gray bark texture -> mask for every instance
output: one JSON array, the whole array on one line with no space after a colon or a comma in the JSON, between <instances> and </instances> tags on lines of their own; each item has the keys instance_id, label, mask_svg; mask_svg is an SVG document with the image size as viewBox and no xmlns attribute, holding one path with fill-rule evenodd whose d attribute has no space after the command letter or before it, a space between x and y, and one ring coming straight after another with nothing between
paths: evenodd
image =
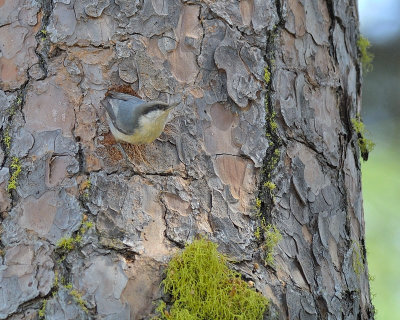
<instances>
[{"instance_id":1,"label":"gray bark texture","mask_svg":"<svg viewBox=\"0 0 400 320\"><path fill-rule=\"evenodd\" d=\"M364 221L357 139L349 121L360 112L361 71L356 43L359 35L356 0L80 0L0 0L0 123L1 129L0 174L1 245L0 268L0 319L132 319L152 319L157 301L164 297L159 285L169 258L200 234L219 244L219 249L237 262L232 266L272 302L264 319L373 319L364 242ZM131 163L122 157L108 128L105 111L99 104L111 87L133 90L144 99L181 102L173 111L164 133L153 144L137 147L123 144ZM275 225L283 236L273 252L274 264L264 265L263 239L254 234L265 224Z\"/></svg>"}]
</instances>

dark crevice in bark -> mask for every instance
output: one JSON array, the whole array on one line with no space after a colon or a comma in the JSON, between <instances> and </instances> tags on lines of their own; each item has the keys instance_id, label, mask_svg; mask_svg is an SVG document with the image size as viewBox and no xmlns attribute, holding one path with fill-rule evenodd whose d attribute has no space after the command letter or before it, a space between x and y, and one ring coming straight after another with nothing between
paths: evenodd
<instances>
[{"instance_id":1,"label":"dark crevice in bark","mask_svg":"<svg viewBox=\"0 0 400 320\"><path fill-rule=\"evenodd\" d=\"M215 158L215 159L220 156L228 156L235 157L243 159L248 160L253 163L253 161L251 157L243 153L239 154L240 155L235 154L225 153L218 153L212 156Z\"/></svg>"},{"instance_id":2,"label":"dark crevice in bark","mask_svg":"<svg viewBox=\"0 0 400 320\"><path fill-rule=\"evenodd\" d=\"M184 249L185 248L185 244L183 244L178 241L177 241L171 237L167 234L167 230L165 230L164 233L165 238L167 239L177 247L180 249Z\"/></svg>"},{"instance_id":3,"label":"dark crevice in bark","mask_svg":"<svg viewBox=\"0 0 400 320\"><path fill-rule=\"evenodd\" d=\"M22 110L25 103L26 94L28 81L27 81L18 90L17 96L13 102L10 109L7 110L8 114L0 134L1 140L1 146L4 152L4 158L3 162L0 167L2 167L8 164L10 171L9 173L11 178L12 173L11 166L12 158L10 154L12 147L13 141L12 128L14 128L13 119L17 111L21 116L22 120L25 122L24 114ZM18 200L18 195L16 190L10 190L11 208L15 207ZM7 135L11 139L9 149L5 144L5 139ZM21 158L18 158L20 167L22 167Z\"/></svg>"},{"instance_id":4,"label":"dark crevice in bark","mask_svg":"<svg viewBox=\"0 0 400 320\"><path fill-rule=\"evenodd\" d=\"M87 172L85 172L85 166L86 168L85 161L84 151L82 147L81 143L78 142L78 152L77 154L79 166L79 173L82 173L87 174Z\"/></svg>"},{"instance_id":5,"label":"dark crevice in bark","mask_svg":"<svg viewBox=\"0 0 400 320\"><path fill-rule=\"evenodd\" d=\"M54 265L55 275L57 278L57 282L53 282L52 287L48 294L43 297L38 297L34 299L42 302L57 297L58 292L62 286L66 291L77 290L74 286L70 287L67 286L71 286L73 281L72 276L73 263L78 260L85 260L85 255L80 251L87 245L91 245L89 243L82 245L78 243L75 248L68 252L64 252L62 248L55 248L51 254L52 260L55 261ZM88 313L89 319L93 319L93 317L97 315L97 305L95 305L94 308L88 308ZM134 259L131 254L124 251L120 252L116 249L112 250L117 252L123 256L128 260ZM78 230L71 235L71 237L76 237L80 231ZM76 255L72 258L68 257L70 255ZM104 249L109 250L109 248L103 247ZM71 303L73 300L71 296L71 298ZM40 305L37 309L38 309L42 306ZM67 261L70 259L72 262Z\"/></svg>"},{"instance_id":6,"label":"dark crevice in bark","mask_svg":"<svg viewBox=\"0 0 400 320\"><path fill-rule=\"evenodd\" d=\"M331 24L329 30L329 44L330 42L329 50L330 54L335 60L337 63L337 57L333 39L333 35L336 18L336 17L334 13L334 5L332 1L333 0L327 0L327 6L329 14L331 20ZM338 22L340 26L342 26L342 22Z\"/></svg>"},{"instance_id":7,"label":"dark crevice in bark","mask_svg":"<svg viewBox=\"0 0 400 320\"><path fill-rule=\"evenodd\" d=\"M103 43L97 45L92 43L84 44L80 43L76 43L69 45L69 43L67 47L64 42L62 45L52 48L51 54L49 51L49 57L53 57L59 55L57 54L53 54L53 50L67 51L63 48L65 47L72 48L89 49L87 48L100 49L107 49L114 48L115 45L111 45ZM123 37L113 40L115 41L119 41L123 42L129 39L130 38L121 38ZM140 35L135 33L131 35Z\"/></svg>"},{"instance_id":8,"label":"dark crevice in bark","mask_svg":"<svg viewBox=\"0 0 400 320\"><path fill-rule=\"evenodd\" d=\"M277 10L278 18L279 16L279 21L276 26L277 27L281 27L283 29L285 25L285 21L283 17L282 6L281 0L275 0L275 5Z\"/></svg>"},{"instance_id":9,"label":"dark crevice in bark","mask_svg":"<svg viewBox=\"0 0 400 320\"><path fill-rule=\"evenodd\" d=\"M104 246L105 249L110 250L117 253L122 256L123 256L125 260L130 261L128 262L132 263L136 260L136 256L138 255L136 252L130 251L126 249L110 248Z\"/></svg>"},{"instance_id":10,"label":"dark crevice in bark","mask_svg":"<svg viewBox=\"0 0 400 320\"><path fill-rule=\"evenodd\" d=\"M163 233L165 238L169 240L170 242L176 246L181 249L183 249L185 248L185 244L183 244L169 236L167 232L167 221L166 217L167 213L167 206L163 198L164 197L160 197L160 202L162 205L163 209L162 218L164 222L165 228Z\"/></svg>"},{"instance_id":11,"label":"dark crevice in bark","mask_svg":"<svg viewBox=\"0 0 400 320\"><path fill-rule=\"evenodd\" d=\"M318 156L318 160L325 165L332 169L336 170L337 168L337 166L336 166L329 162L329 161L324 154L323 151L319 151L316 146L313 142L306 139L305 134L301 139L293 137L287 137L285 138L289 141L295 141L299 143L303 144L308 148L315 152Z\"/></svg>"},{"instance_id":12,"label":"dark crevice in bark","mask_svg":"<svg viewBox=\"0 0 400 320\"><path fill-rule=\"evenodd\" d=\"M271 79L266 85L266 118L266 133L269 140L269 147L267 148L265 157L263 163L261 179L259 189L259 197L261 201L261 206L260 210L262 216L267 222L271 222L271 214L274 203L273 195L271 191L263 186L265 182L270 181L272 178L273 172L276 167L277 160L279 160L277 153L283 145L282 140L279 135L279 128L275 128L276 122L272 96L273 92L272 80L274 73L272 62L276 51L275 36L279 29L275 29L274 31L270 32L268 36L266 56L265 58Z\"/></svg>"},{"instance_id":13,"label":"dark crevice in bark","mask_svg":"<svg viewBox=\"0 0 400 320\"><path fill-rule=\"evenodd\" d=\"M281 150L283 146L283 142L280 136L280 125L278 125L275 118L276 116L273 97L274 91L272 80L275 74L275 68L274 61L277 50L277 44L275 43L276 35L279 34L281 28L284 26L285 22L282 16L280 0L276 0L275 4L278 11L279 21L271 31L267 31L267 41L265 51L264 59L266 67L266 73L269 73L269 79L265 78L265 110L266 114L265 125L265 130L269 145L266 151L261 169L260 180L258 188L258 197L257 201L261 201L258 210L257 224L261 225L274 224L274 219L272 215L272 211L275 205L274 200L274 195L272 190L265 186L266 182L274 183L274 174L279 164ZM282 318L282 310L271 301L269 309L264 315L264 319L277 318ZM260 249L253 254L253 262L259 262L262 266L264 263ZM265 266L267 273L276 273L275 267ZM263 240L263 236L257 240L258 247ZM281 295L282 300L285 300L285 294ZM281 288L282 292L286 292L286 288Z\"/></svg>"},{"instance_id":14,"label":"dark crevice in bark","mask_svg":"<svg viewBox=\"0 0 400 320\"><path fill-rule=\"evenodd\" d=\"M352 108L351 107L351 99L346 90L344 88L344 90L339 88L338 95L340 99L339 100L339 111L341 120L346 130L346 144L350 143L350 142L352 138L352 133L353 131L350 118L351 118L350 112Z\"/></svg>"},{"instance_id":15,"label":"dark crevice in bark","mask_svg":"<svg viewBox=\"0 0 400 320\"><path fill-rule=\"evenodd\" d=\"M329 314L327 305L325 300L322 296L318 296L315 300L318 307L317 310L318 315L319 315L318 319L325 319L329 318L326 316ZM315 291L315 287L314 290L312 291Z\"/></svg>"},{"instance_id":16,"label":"dark crevice in bark","mask_svg":"<svg viewBox=\"0 0 400 320\"><path fill-rule=\"evenodd\" d=\"M35 52L39 60L39 65L42 70L44 75L38 80L44 80L48 75L47 60L48 62L50 47L50 41L47 36L46 27L48 26L53 8L53 1L49 0L42 0L41 4L43 15L41 22L41 27L35 37L37 42L37 47L35 48Z\"/></svg>"},{"instance_id":17,"label":"dark crevice in bark","mask_svg":"<svg viewBox=\"0 0 400 320\"><path fill-rule=\"evenodd\" d=\"M26 319L22 317L23 316L24 316L26 311L29 309L38 310L42 307L43 301L48 299L52 297L52 291L50 291L47 295L42 297L38 296L21 304L17 309L15 312L9 314L7 318L5 319L9 319L13 316L17 316L21 314L21 318L19 319Z\"/></svg>"},{"instance_id":18,"label":"dark crevice in bark","mask_svg":"<svg viewBox=\"0 0 400 320\"><path fill-rule=\"evenodd\" d=\"M149 176L153 176L170 177L179 177L183 179L184 180L192 180L187 175L185 176L178 173L172 172L147 172L143 173L138 173L135 175L139 175L143 177Z\"/></svg>"}]
</instances>

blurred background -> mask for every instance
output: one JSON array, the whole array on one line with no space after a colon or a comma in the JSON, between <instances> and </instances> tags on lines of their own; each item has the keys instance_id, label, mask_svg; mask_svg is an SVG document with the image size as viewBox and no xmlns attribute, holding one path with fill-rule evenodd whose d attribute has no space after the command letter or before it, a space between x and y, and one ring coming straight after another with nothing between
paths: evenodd
<instances>
[{"instance_id":1,"label":"blurred background","mask_svg":"<svg viewBox=\"0 0 400 320\"><path fill-rule=\"evenodd\" d=\"M367 162L362 163L363 194L366 224L366 233L367 255L370 275L375 278L371 283L373 302L377 311L376 320L400 319L400 168L400 42L400 0L358 0L361 33L371 41L370 51L375 55L372 71L364 75L362 104L363 106L362 117L369 134L368 138L373 140L376 145Z\"/></svg>"}]
</instances>

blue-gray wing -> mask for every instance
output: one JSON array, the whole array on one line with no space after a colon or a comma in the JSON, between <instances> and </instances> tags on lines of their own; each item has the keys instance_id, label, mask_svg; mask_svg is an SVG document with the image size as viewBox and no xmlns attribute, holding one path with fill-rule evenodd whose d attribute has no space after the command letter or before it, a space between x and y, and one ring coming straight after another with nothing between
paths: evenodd
<instances>
[{"instance_id":1,"label":"blue-gray wing","mask_svg":"<svg viewBox=\"0 0 400 320\"><path fill-rule=\"evenodd\" d=\"M142 105L146 103L145 101L136 97L129 95L121 93L112 92L111 94L101 101L102 106L105 108L115 128L119 131L123 133L128 135L132 135L137 127L137 123L138 117L142 108Z\"/></svg>"},{"instance_id":2,"label":"blue-gray wing","mask_svg":"<svg viewBox=\"0 0 400 320\"><path fill-rule=\"evenodd\" d=\"M112 98L113 99L125 100L126 101L131 100L139 104L145 103L145 101L135 96L128 94L118 92L110 91L107 96Z\"/></svg>"}]
</instances>

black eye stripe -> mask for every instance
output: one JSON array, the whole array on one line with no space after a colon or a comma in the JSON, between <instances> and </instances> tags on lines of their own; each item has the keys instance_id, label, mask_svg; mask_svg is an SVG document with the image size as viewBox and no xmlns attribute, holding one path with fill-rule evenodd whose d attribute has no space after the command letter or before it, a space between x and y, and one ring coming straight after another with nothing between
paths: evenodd
<instances>
[{"instance_id":1,"label":"black eye stripe","mask_svg":"<svg viewBox=\"0 0 400 320\"><path fill-rule=\"evenodd\" d=\"M153 111L155 111L159 110L164 111L168 109L170 107L167 105L153 105L155 106L148 107L144 112L144 114L147 114Z\"/></svg>"}]
</instances>

